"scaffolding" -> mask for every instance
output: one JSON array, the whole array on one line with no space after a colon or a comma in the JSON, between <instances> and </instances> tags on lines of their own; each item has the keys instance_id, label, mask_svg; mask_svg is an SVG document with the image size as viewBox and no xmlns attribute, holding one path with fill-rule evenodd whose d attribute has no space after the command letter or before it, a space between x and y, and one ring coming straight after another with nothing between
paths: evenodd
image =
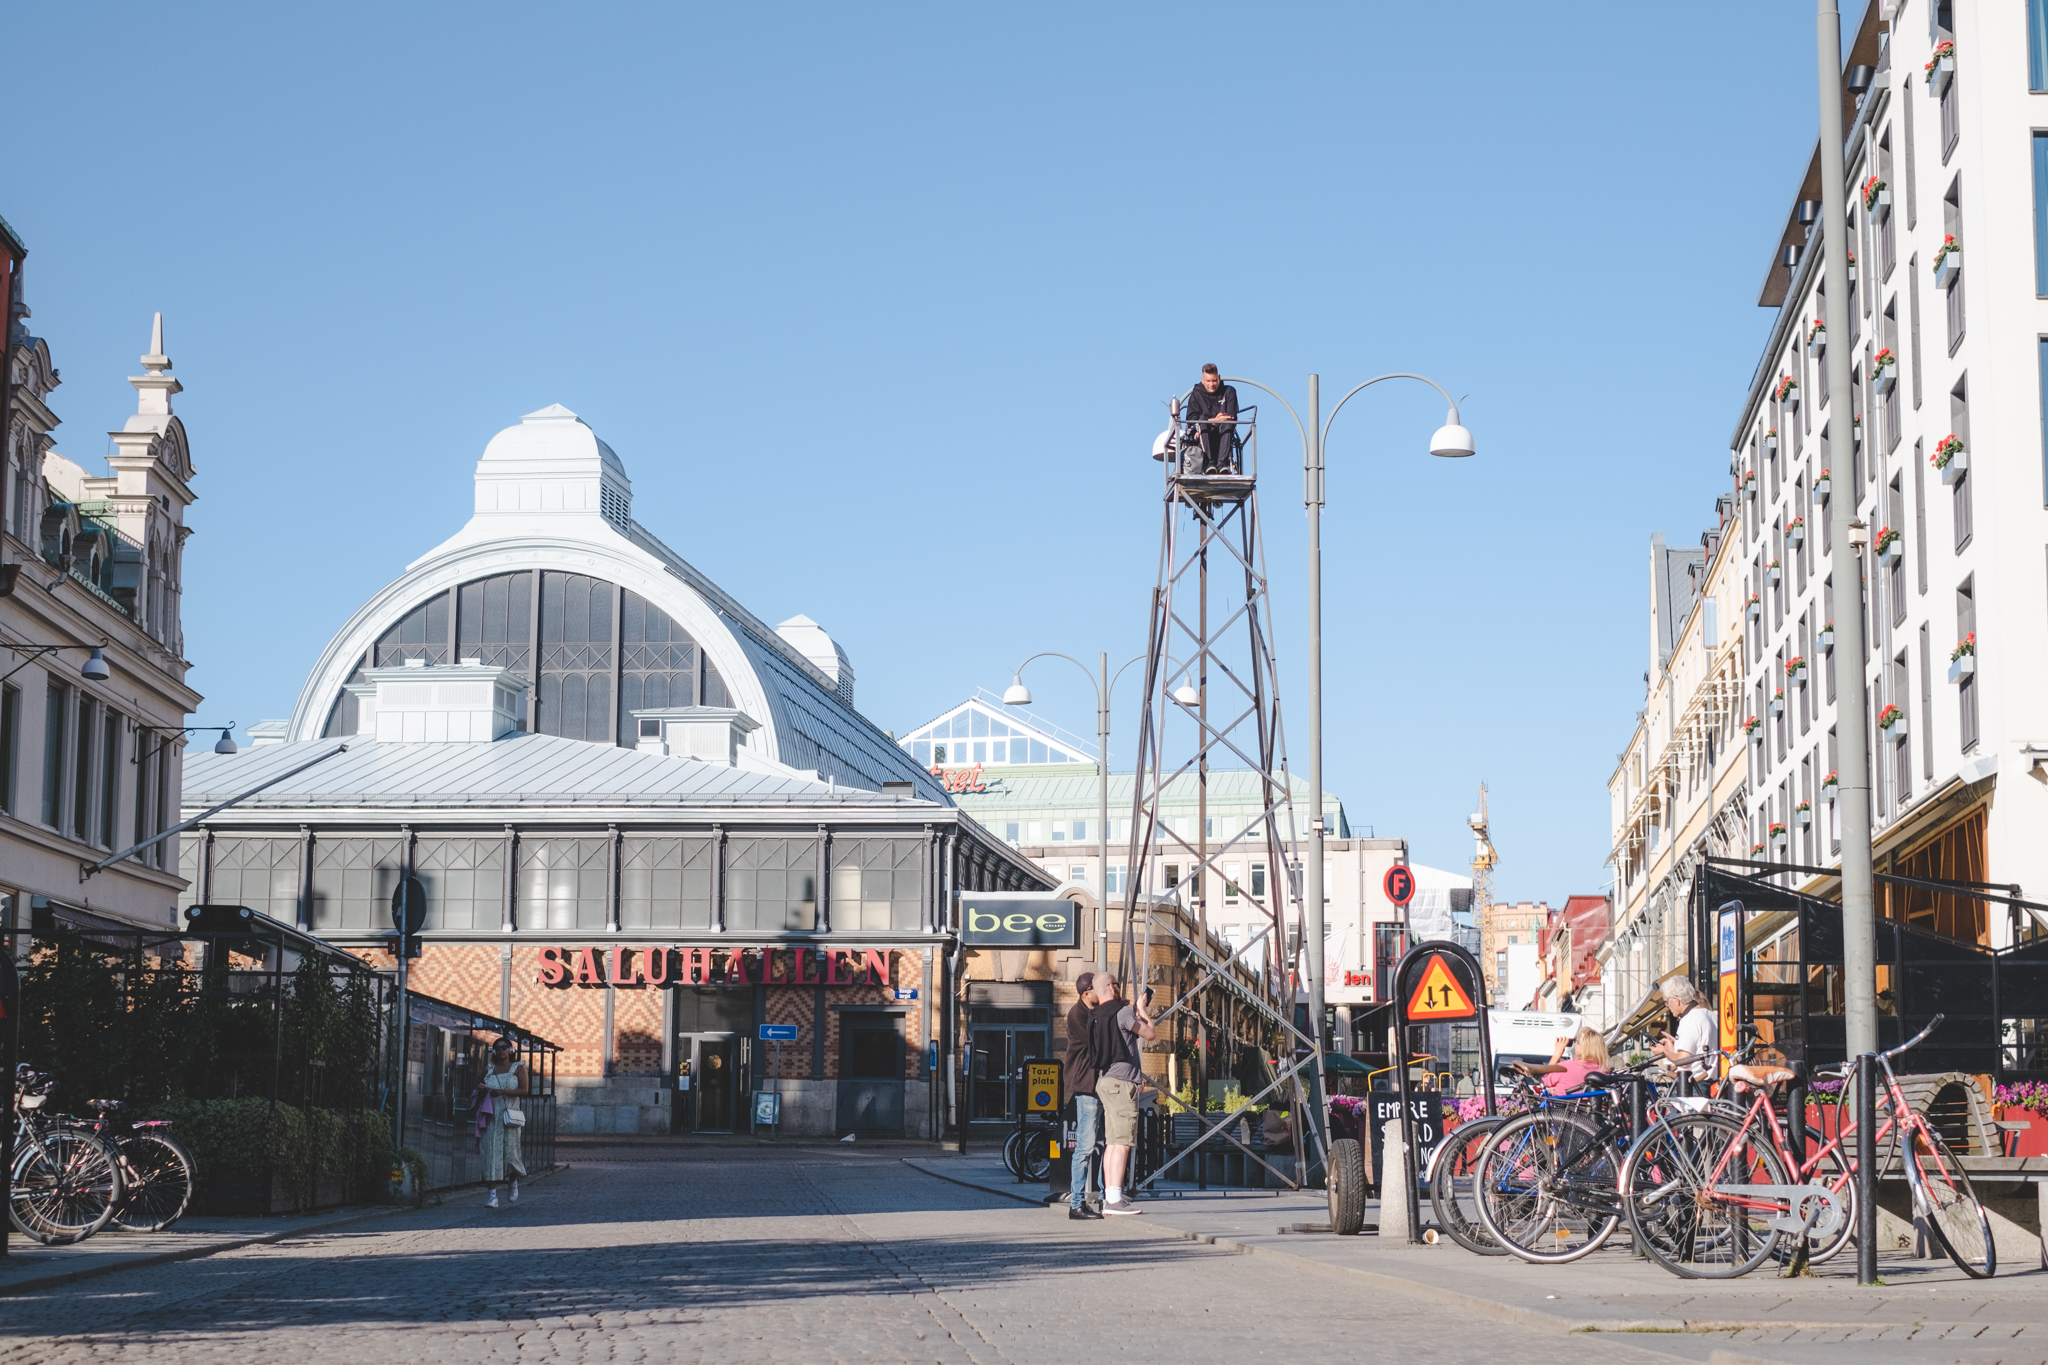
<instances>
[{"instance_id":1,"label":"scaffolding","mask_svg":"<svg viewBox=\"0 0 2048 1365\"><path fill-rule=\"evenodd\" d=\"M1192 1093L1202 1122L1197 1136L1137 1187L1150 1187L1218 1137L1297 1190L1327 1150L1320 1039L1297 1027L1291 1006L1300 978L1302 939L1301 867L1290 855L1296 836L1270 629L1271 606L1257 502L1257 410L1247 407L1232 424L1189 422L1176 399L1154 456L1164 461L1161 547L1147 635L1147 662L1136 762L1118 978L1139 992L1155 979L1171 980L1170 967L1153 961L1155 930L1168 953L1193 969L1193 984L1154 1017L1172 1023L1177 1044L1192 1032ZM1213 955L1206 896L1221 857L1262 850L1273 876L1236 892L1266 923L1226 956ZM1294 1169L1283 1173L1239 1137L1237 1127L1253 1105L1280 1100L1291 1104ZM1156 898L1138 874L1159 854L1179 854L1192 869L1180 888L1197 932L1190 934L1155 911ZM1209 775L1217 767L1257 773L1260 808L1215 817L1209 803ZM1210 1062L1221 1052L1232 1058L1241 1090L1209 1123ZM1196 786L1197 813L1177 826L1164 810L1173 784L1191 776ZM1257 990L1232 970L1256 962Z\"/></svg>"}]
</instances>

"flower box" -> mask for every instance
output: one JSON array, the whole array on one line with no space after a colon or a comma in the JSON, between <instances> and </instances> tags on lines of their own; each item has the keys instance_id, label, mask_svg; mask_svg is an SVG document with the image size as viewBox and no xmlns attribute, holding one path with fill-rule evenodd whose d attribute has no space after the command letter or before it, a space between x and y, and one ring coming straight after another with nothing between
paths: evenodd
<instances>
[{"instance_id":1,"label":"flower box","mask_svg":"<svg viewBox=\"0 0 2048 1365\"><path fill-rule=\"evenodd\" d=\"M1830 628L1822 631L1817 638L1818 647L1824 651L1831 652L1834 646L1834 631Z\"/></svg>"},{"instance_id":2,"label":"flower box","mask_svg":"<svg viewBox=\"0 0 2048 1365\"><path fill-rule=\"evenodd\" d=\"M1808 675L1808 666L1806 660L1801 656L1790 661L1786 666L1787 675L1789 680L1796 683L1805 681Z\"/></svg>"},{"instance_id":3,"label":"flower box","mask_svg":"<svg viewBox=\"0 0 2048 1365\"><path fill-rule=\"evenodd\" d=\"M1768 705L1768 713L1775 718L1783 714L1785 707L1784 698L1781 691L1771 699Z\"/></svg>"},{"instance_id":4,"label":"flower box","mask_svg":"<svg viewBox=\"0 0 2048 1365\"><path fill-rule=\"evenodd\" d=\"M2002 1104L1996 1107L1997 1122L2027 1125L2005 1133L2006 1155L2014 1157L2048 1157L2048 1115L2016 1104Z\"/></svg>"},{"instance_id":5,"label":"flower box","mask_svg":"<svg viewBox=\"0 0 2048 1365\"><path fill-rule=\"evenodd\" d=\"M1778 446L1778 436L1774 430L1765 434L1762 443L1762 452L1767 457L1776 453Z\"/></svg>"},{"instance_id":6,"label":"flower box","mask_svg":"<svg viewBox=\"0 0 2048 1365\"><path fill-rule=\"evenodd\" d=\"M1804 542L1805 533L1803 525L1793 525L1787 529L1786 538L1789 545L1796 546Z\"/></svg>"},{"instance_id":7,"label":"flower box","mask_svg":"<svg viewBox=\"0 0 2048 1365\"><path fill-rule=\"evenodd\" d=\"M1929 92L1937 98L1944 94L1953 78L1955 65L1953 42L1944 42L1935 49L1935 56L1923 67Z\"/></svg>"},{"instance_id":8,"label":"flower box","mask_svg":"<svg viewBox=\"0 0 2048 1365\"><path fill-rule=\"evenodd\" d=\"M1967 471L1968 463L1967 452L1957 451L1940 469L1943 485L1952 486L1958 482Z\"/></svg>"},{"instance_id":9,"label":"flower box","mask_svg":"<svg viewBox=\"0 0 2048 1365\"><path fill-rule=\"evenodd\" d=\"M1796 414L1800 403L1800 396L1797 388L1793 388L1780 400L1784 409L1788 414Z\"/></svg>"},{"instance_id":10,"label":"flower box","mask_svg":"<svg viewBox=\"0 0 2048 1365\"><path fill-rule=\"evenodd\" d=\"M1959 277L1962 263L1960 247L1950 247L1939 255L1934 264L1935 279L1938 287L1945 289L1950 288Z\"/></svg>"},{"instance_id":11,"label":"flower box","mask_svg":"<svg viewBox=\"0 0 2048 1365\"><path fill-rule=\"evenodd\" d=\"M1872 380L1874 391L1881 395L1888 392L1896 384L1896 365L1887 365L1876 370Z\"/></svg>"},{"instance_id":12,"label":"flower box","mask_svg":"<svg viewBox=\"0 0 2048 1365\"><path fill-rule=\"evenodd\" d=\"M1885 567L1893 566L1901 560L1903 551L1902 539L1895 537L1884 545L1878 552L1878 562Z\"/></svg>"},{"instance_id":13,"label":"flower box","mask_svg":"<svg viewBox=\"0 0 2048 1365\"><path fill-rule=\"evenodd\" d=\"M1813 495L1815 500L1823 504L1827 502L1831 493L1831 476L1827 471L1823 471L1813 484Z\"/></svg>"},{"instance_id":14,"label":"flower box","mask_svg":"<svg viewBox=\"0 0 2048 1365\"><path fill-rule=\"evenodd\" d=\"M1777 850L1783 850L1788 842L1789 835L1785 826L1780 823L1772 823L1769 832L1769 839L1773 848Z\"/></svg>"},{"instance_id":15,"label":"flower box","mask_svg":"<svg viewBox=\"0 0 2048 1365\"><path fill-rule=\"evenodd\" d=\"M1794 822L1797 826L1804 827L1809 826L1812 822L1812 813L1809 803L1801 802L1794 812Z\"/></svg>"},{"instance_id":16,"label":"flower box","mask_svg":"<svg viewBox=\"0 0 2048 1365\"><path fill-rule=\"evenodd\" d=\"M1890 196L1888 188L1880 188L1873 199L1866 199L1866 206L1872 223L1881 223L1888 217L1890 210Z\"/></svg>"},{"instance_id":17,"label":"flower box","mask_svg":"<svg viewBox=\"0 0 2048 1365\"><path fill-rule=\"evenodd\" d=\"M1766 572L1767 582L1772 585L1778 584L1782 577L1782 570L1779 564L1774 561L1768 568Z\"/></svg>"},{"instance_id":18,"label":"flower box","mask_svg":"<svg viewBox=\"0 0 2048 1365\"><path fill-rule=\"evenodd\" d=\"M1753 595L1747 604L1747 614L1750 619L1760 619L1762 612L1762 607L1759 599Z\"/></svg>"},{"instance_id":19,"label":"flower box","mask_svg":"<svg viewBox=\"0 0 2048 1365\"><path fill-rule=\"evenodd\" d=\"M1952 660L1948 669L1948 681L1952 684L1959 683L1963 678L1974 674L1974 655L1964 654Z\"/></svg>"},{"instance_id":20,"label":"flower box","mask_svg":"<svg viewBox=\"0 0 2048 1365\"><path fill-rule=\"evenodd\" d=\"M1889 704L1878 714L1877 723L1881 735L1894 740L1904 739L1908 733L1908 721L1906 712L1895 704Z\"/></svg>"},{"instance_id":21,"label":"flower box","mask_svg":"<svg viewBox=\"0 0 2048 1365\"><path fill-rule=\"evenodd\" d=\"M1820 357L1825 353L1827 342L1826 332L1823 325L1817 322L1808 337L1807 346L1808 352L1811 357Z\"/></svg>"}]
</instances>

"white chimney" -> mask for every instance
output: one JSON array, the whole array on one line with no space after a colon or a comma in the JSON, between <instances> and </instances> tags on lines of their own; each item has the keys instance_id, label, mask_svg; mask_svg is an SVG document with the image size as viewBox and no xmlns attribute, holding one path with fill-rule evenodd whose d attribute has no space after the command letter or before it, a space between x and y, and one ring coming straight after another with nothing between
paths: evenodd
<instances>
[{"instance_id":1,"label":"white chimney","mask_svg":"<svg viewBox=\"0 0 2048 1365\"><path fill-rule=\"evenodd\" d=\"M266 720L246 726L246 731L253 747L281 744L287 741L290 727L289 720Z\"/></svg>"},{"instance_id":2,"label":"white chimney","mask_svg":"<svg viewBox=\"0 0 2048 1365\"><path fill-rule=\"evenodd\" d=\"M401 667L364 670L365 681L347 686L358 697L359 734L389 742L488 742L520 729L529 682L511 669L485 666L472 658L457 665L434 667L421 660L409 660Z\"/></svg>"},{"instance_id":3,"label":"white chimney","mask_svg":"<svg viewBox=\"0 0 2048 1365\"><path fill-rule=\"evenodd\" d=\"M739 709L699 706L634 710L630 714L637 723L638 751L692 758L722 766L734 766L745 736L761 726Z\"/></svg>"}]
</instances>

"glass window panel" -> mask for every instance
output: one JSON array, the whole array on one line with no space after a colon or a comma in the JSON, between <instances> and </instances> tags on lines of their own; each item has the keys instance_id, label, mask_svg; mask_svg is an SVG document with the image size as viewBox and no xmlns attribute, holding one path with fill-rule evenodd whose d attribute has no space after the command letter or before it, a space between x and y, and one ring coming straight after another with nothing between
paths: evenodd
<instances>
[{"instance_id":1,"label":"glass window panel","mask_svg":"<svg viewBox=\"0 0 2048 1365\"><path fill-rule=\"evenodd\" d=\"M951 719L951 736L957 738L969 738L970 720L968 713L962 712Z\"/></svg>"},{"instance_id":2,"label":"glass window panel","mask_svg":"<svg viewBox=\"0 0 2048 1365\"><path fill-rule=\"evenodd\" d=\"M989 733L989 717L984 713L977 710L969 712L971 737L986 737Z\"/></svg>"},{"instance_id":3,"label":"glass window panel","mask_svg":"<svg viewBox=\"0 0 2048 1365\"><path fill-rule=\"evenodd\" d=\"M621 845L620 920L622 929L708 929L711 923L713 869L716 853L716 842L709 838L626 836Z\"/></svg>"},{"instance_id":4,"label":"glass window panel","mask_svg":"<svg viewBox=\"0 0 2048 1365\"><path fill-rule=\"evenodd\" d=\"M405 660L422 658L437 666L449 663L448 594L442 591L418 605L380 636L373 650L373 667L397 666Z\"/></svg>"},{"instance_id":5,"label":"glass window panel","mask_svg":"<svg viewBox=\"0 0 2048 1365\"><path fill-rule=\"evenodd\" d=\"M504 840L500 837L421 837L417 840L414 852L415 871L427 896L426 929L497 929L504 920Z\"/></svg>"},{"instance_id":6,"label":"glass window panel","mask_svg":"<svg viewBox=\"0 0 2048 1365\"><path fill-rule=\"evenodd\" d=\"M932 760L932 744L927 740L917 740L911 746L915 760L922 766L928 766Z\"/></svg>"},{"instance_id":7,"label":"glass window panel","mask_svg":"<svg viewBox=\"0 0 2048 1365\"><path fill-rule=\"evenodd\" d=\"M297 923L300 843L297 838L250 838L216 837L213 850L212 902L219 904L240 905L288 923ZM203 838L188 841L189 847L203 847Z\"/></svg>"},{"instance_id":8,"label":"glass window panel","mask_svg":"<svg viewBox=\"0 0 2048 1365\"><path fill-rule=\"evenodd\" d=\"M1005 826L1005 837L1008 842L1014 843L1019 842L1021 835L1021 822L1007 822Z\"/></svg>"},{"instance_id":9,"label":"glass window panel","mask_svg":"<svg viewBox=\"0 0 2048 1365\"><path fill-rule=\"evenodd\" d=\"M605 838L522 838L519 845L519 868L516 886L519 924L523 930L564 929L604 929L607 923L605 900L608 865Z\"/></svg>"},{"instance_id":10,"label":"glass window panel","mask_svg":"<svg viewBox=\"0 0 2048 1365\"><path fill-rule=\"evenodd\" d=\"M814 930L816 926L816 839L731 837L727 845L725 926L729 930Z\"/></svg>"},{"instance_id":11,"label":"glass window panel","mask_svg":"<svg viewBox=\"0 0 2048 1365\"><path fill-rule=\"evenodd\" d=\"M1046 747L1043 742L1034 739L1029 742L1029 762L1034 763L1044 763L1046 759Z\"/></svg>"},{"instance_id":12,"label":"glass window panel","mask_svg":"<svg viewBox=\"0 0 2048 1365\"><path fill-rule=\"evenodd\" d=\"M1068 761L1067 755L1059 750L1055 749L1050 752L1049 761L1056 763L1062 763Z\"/></svg>"},{"instance_id":13,"label":"glass window panel","mask_svg":"<svg viewBox=\"0 0 2048 1365\"><path fill-rule=\"evenodd\" d=\"M985 763L987 759L987 750L988 746L985 741L977 741L972 744L972 761L976 763Z\"/></svg>"},{"instance_id":14,"label":"glass window panel","mask_svg":"<svg viewBox=\"0 0 2048 1365\"><path fill-rule=\"evenodd\" d=\"M1088 822L1084 820L1077 820L1072 822L1072 838L1077 841L1085 841L1088 837Z\"/></svg>"},{"instance_id":15,"label":"glass window panel","mask_svg":"<svg viewBox=\"0 0 2048 1365\"><path fill-rule=\"evenodd\" d=\"M991 723L991 736L1006 737L1011 733L1009 727L1003 723L998 721Z\"/></svg>"},{"instance_id":16,"label":"glass window panel","mask_svg":"<svg viewBox=\"0 0 2048 1365\"><path fill-rule=\"evenodd\" d=\"M321 838L315 838L310 921L314 929L351 930L390 929L390 902L403 868L403 842L397 838Z\"/></svg>"},{"instance_id":17,"label":"glass window panel","mask_svg":"<svg viewBox=\"0 0 2048 1365\"><path fill-rule=\"evenodd\" d=\"M921 928L924 880L923 841L916 839L869 838L865 839L836 839L832 845L831 916L834 932L861 930L913 930Z\"/></svg>"}]
</instances>

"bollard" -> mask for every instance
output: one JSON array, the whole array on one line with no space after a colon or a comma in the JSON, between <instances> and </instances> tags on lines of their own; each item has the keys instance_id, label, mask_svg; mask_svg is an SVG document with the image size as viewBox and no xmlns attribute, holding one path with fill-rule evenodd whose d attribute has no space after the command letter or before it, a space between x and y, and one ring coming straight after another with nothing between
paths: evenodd
<instances>
[{"instance_id":1,"label":"bollard","mask_svg":"<svg viewBox=\"0 0 2048 1365\"><path fill-rule=\"evenodd\" d=\"M1865 1053L1856 1058L1855 1078L1857 1190L1858 1194L1857 1259L1858 1285L1877 1285L1877 1200L1875 1079L1877 1068L1874 1054Z\"/></svg>"},{"instance_id":2,"label":"bollard","mask_svg":"<svg viewBox=\"0 0 2048 1365\"><path fill-rule=\"evenodd\" d=\"M1398 1237L1407 1243L1410 1223L1410 1209L1414 1199L1414 1188L1407 1172L1406 1150L1400 1120L1389 1120L1382 1126L1382 1145L1379 1226L1383 1237Z\"/></svg>"}]
</instances>

